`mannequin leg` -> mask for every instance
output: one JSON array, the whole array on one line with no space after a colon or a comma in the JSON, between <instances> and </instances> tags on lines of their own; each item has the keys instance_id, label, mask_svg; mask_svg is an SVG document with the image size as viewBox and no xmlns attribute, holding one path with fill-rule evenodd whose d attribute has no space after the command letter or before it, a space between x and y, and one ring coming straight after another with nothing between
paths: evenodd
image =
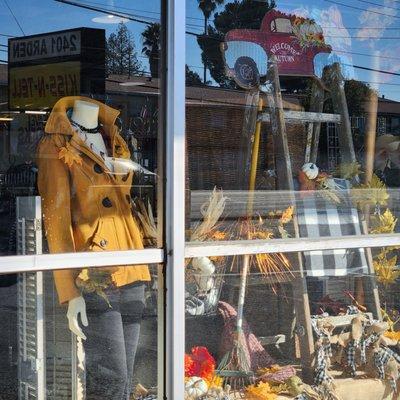
<instances>
[{"instance_id":1,"label":"mannequin leg","mask_svg":"<svg viewBox=\"0 0 400 400\"><path fill-rule=\"evenodd\" d=\"M120 289L107 290L107 297L111 304L112 308L99 296L95 294L91 294L85 295L89 326L83 329L88 339L83 342L85 351L86 361L86 400L125 400L125 393L128 376L127 373L127 367L125 339L120 307Z\"/></svg>"},{"instance_id":2,"label":"mannequin leg","mask_svg":"<svg viewBox=\"0 0 400 400\"><path fill-rule=\"evenodd\" d=\"M140 327L144 306L144 295L145 285L140 282L134 284L128 285L121 288L121 312L124 335L126 352L127 374L127 380L125 392L126 398L128 400L132 391L132 382L134 367L135 356L139 340L140 331Z\"/></svg>"}]
</instances>

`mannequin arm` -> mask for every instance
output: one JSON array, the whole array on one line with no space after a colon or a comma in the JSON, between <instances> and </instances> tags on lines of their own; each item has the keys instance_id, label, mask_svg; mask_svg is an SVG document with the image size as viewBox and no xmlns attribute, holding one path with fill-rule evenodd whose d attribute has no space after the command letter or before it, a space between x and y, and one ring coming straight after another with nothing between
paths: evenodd
<instances>
[{"instance_id":1,"label":"mannequin arm","mask_svg":"<svg viewBox=\"0 0 400 400\"><path fill-rule=\"evenodd\" d=\"M86 340L86 336L81 329L78 322L78 314L80 314L81 321L83 326L87 327L88 323L86 311L86 306L84 298L81 296L69 300L68 305L67 317L69 324L69 328L75 335L84 340Z\"/></svg>"}]
</instances>

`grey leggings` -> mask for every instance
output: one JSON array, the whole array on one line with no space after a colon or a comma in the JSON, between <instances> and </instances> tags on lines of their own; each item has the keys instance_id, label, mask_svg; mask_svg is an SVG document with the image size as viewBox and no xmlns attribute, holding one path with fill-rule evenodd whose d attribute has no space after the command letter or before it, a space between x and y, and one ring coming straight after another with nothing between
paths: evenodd
<instances>
[{"instance_id":1,"label":"grey leggings","mask_svg":"<svg viewBox=\"0 0 400 400\"><path fill-rule=\"evenodd\" d=\"M108 300L111 304L111 309L104 299L96 294L84 294L89 325L83 329L88 339L83 342L86 356L86 400L128 400L131 394L134 363L139 337L141 320L144 307L144 283L138 282L121 287L109 289L106 293Z\"/></svg>"}]
</instances>

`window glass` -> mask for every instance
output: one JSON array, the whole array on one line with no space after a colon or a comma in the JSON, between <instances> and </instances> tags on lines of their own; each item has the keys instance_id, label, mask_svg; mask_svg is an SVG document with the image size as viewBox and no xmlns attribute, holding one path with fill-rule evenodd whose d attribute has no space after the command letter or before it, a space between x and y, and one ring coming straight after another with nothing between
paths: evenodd
<instances>
[{"instance_id":1,"label":"window glass","mask_svg":"<svg viewBox=\"0 0 400 400\"><path fill-rule=\"evenodd\" d=\"M391 44L396 19L387 9L383 10L388 16L387 25L376 24L379 15L374 8L363 7L360 13L348 5L274 1L237 1L202 3L187 1L186 116L187 176L187 241L231 240L302 237L309 238L398 232L398 188L400 184L400 138L397 131L399 107L396 72L391 60L394 56ZM249 220L250 229L240 229L240 220ZM253 233L261 225L263 234Z\"/></svg>"},{"instance_id":2,"label":"window glass","mask_svg":"<svg viewBox=\"0 0 400 400\"><path fill-rule=\"evenodd\" d=\"M45 251L51 253L128 250L160 246L161 238L157 223L161 218L157 201L158 183L161 179L161 154L158 150L160 130L158 121L161 47L160 6L158 1L152 1L137 22L126 2L92 5L84 3L27 1L3 11L1 17L4 33L1 37L0 83L1 87L1 162L2 208L10 210L2 225L5 230L15 230L15 196L41 196L40 209L46 241ZM15 239L2 234L0 238L2 255L16 254ZM32 13L37 16L33 19L26 17Z\"/></svg>"},{"instance_id":3,"label":"window glass","mask_svg":"<svg viewBox=\"0 0 400 400\"><path fill-rule=\"evenodd\" d=\"M276 399L382 399L398 391L388 361L398 359L398 246L366 249L371 234L377 246L384 237L398 245L400 141L396 126L400 110L395 44L398 31L398 9L391 3L370 5L365 2L276 1L252 1L197 2L188 0L187 6L186 141L187 150L186 169L186 241L192 259L186 260L186 393L190 394L195 385L215 398ZM229 255L250 252L271 251L267 254ZM295 242L300 253L288 252ZM329 244L340 249L326 249Z\"/></svg>"},{"instance_id":4,"label":"window glass","mask_svg":"<svg viewBox=\"0 0 400 400\"><path fill-rule=\"evenodd\" d=\"M396 359L399 336L398 319L398 249L378 248L371 252L363 247L332 250L322 255L318 250L299 253L275 253L251 255L198 257L186 261L186 295L185 306L186 322L185 389L188 394L195 385L209 395L213 394L249 399L291 399L306 398L311 393L319 398L325 398L323 393L343 399L364 399L370 392L374 399L384 398L385 390L393 391L394 383L390 376L379 372L380 365L373 354L386 352ZM373 265L368 262L369 256L373 261Z\"/></svg>"},{"instance_id":5,"label":"window glass","mask_svg":"<svg viewBox=\"0 0 400 400\"><path fill-rule=\"evenodd\" d=\"M161 68L161 3L157 0L150 0L143 7L124 0L91 2L25 0L18 2L6 2L0 13L0 250L0 256L52 254L62 253L67 266L76 264L68 258L71 253L92 252L107 265L107 252L161 248L162 196L162 153L159 149L163 132L159 123ZM2 342L1 371L1 391L8 399L129 399L140 384L136 397L157 396L158 379L157 366L158 355L157 338L157 282L163 278L157 267L126 256L120 265L72 269L18 275L9 286L9 276L0 277L7 287L2 289L0 307L11 316L0 335L13 343ZM43 257L34 260L40 268ZM76 336L83 336L87 337L76 342ZM85 327L85 309L89 325Z\"/></svg>"},{"instance_id":6,"label":"window glass","mask_svg":"<svg viewBox=\"0 0 400 400\"><path fill-rule=\"evenodd\" d=\"M82 303L68 309L59 303L52 272L34 272L0 276L0 311L2 323L0 345L1 362L0 387L3 397L7 399L41 399L68 400L72 398L93 399L127 399L127 392L138 397L152 394L156 399L157 391L157 366L158 354L157 339L158 335L157 286L153 283L138 282L115 289L107 287L103 269L93 269L80 272L76 279L82 293ZM158 278L158 267L153 264L150 269L155 283Z\"/></svg>"}]
</instances>

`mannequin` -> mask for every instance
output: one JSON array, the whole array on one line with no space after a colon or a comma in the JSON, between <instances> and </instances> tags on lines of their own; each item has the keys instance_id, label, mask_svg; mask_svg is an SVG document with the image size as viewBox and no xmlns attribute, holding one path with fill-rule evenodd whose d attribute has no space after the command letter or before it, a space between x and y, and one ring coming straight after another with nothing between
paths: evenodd
<instances>
[{"instance_id":1,"label":"mannequin","mask_svg":"<svg viewBox=\"0 0 400 400\"><path fill-rule=\"evenodd\" d=\"M143 249L142 237L131 211L130 191L133 177L133 172L119 167L118 160L124 161L129 166L130 156L127 145L119 134L115 121L118 115L117 111L97 101L80 97L66 97L56 103L47 121L44 135L38 146L38 187L42 200L43 217L50 253L64 253L84 251L109 251ZM104 291L107 301L100 294L85 291L84 287L77 285L76 270L61 270L53 273L60 304L68 304L67 317L70 330L83 340L86 357L86 400L126 400L130 398L135 355L138 343L141 319L144 306L144 283L151 278L147 265L99 267L109 274L111 283Z\"/></svg>"},{"instance_id":2,"label":"mannequin","mask_svg":"<svg viewBox=\"0 0 400 400\"><path fill-rule=\"evenodd\" d=\"M99 106L95 104L89 103L78 99L74 104L73 112L70 120L79 124L79 125L89 129L95 129L98 125ZM78 337L86 341L86 336L80 327L78 321L78 315L80 315L81 321L83 326L87 327L88 325L85 300L82 296L71 299L68 303L67 317L69 324L69 329ZM91 142L95 144L97 148L102 149L106 155L108 153L101 133L96 133L90 135Z\"/></svg>"}]
</instances>

